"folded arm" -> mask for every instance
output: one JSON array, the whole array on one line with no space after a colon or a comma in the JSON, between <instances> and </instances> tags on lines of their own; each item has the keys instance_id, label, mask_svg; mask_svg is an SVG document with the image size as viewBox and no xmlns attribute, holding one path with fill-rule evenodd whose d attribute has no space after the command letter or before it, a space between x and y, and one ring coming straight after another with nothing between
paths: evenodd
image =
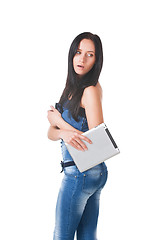
<instances>
[{"instance_id":1,"label":"folded arm","mask_svg":"<svg viewBox=\"0 0 160 240\"><path fill-rule=\"evenodd\" d=\"M50 126L48 130L48 138L51 140L56 141L62 139L64 140L64 142L68 143L77 149L82 151L87 150L87 146L85 144L81 139L82 139L88 142L88 143L92 143L91 140L81 134L84 132L78 130L69 124L62 118L60 112L59 114L58 110L53 107L52 106L52 110L49 110L48 113L48 119L51 125Z\"/></svg>"},{"instance_id":2,"label":"folded arm","mask_svg":"<svg viewBox=\"0 0 160 240\"><path fill-rule=\"evenodd\" d=\"M49 121L51 126L57 129L61 129L66 130L76 131L78 133L82 134L83 132L78 130L78 129L75 128L64 120L61 115L61 114L57 109L52 106L50 106L51 108L52 109L48 111L48 121Z\"/></svg>"}]
</instances>

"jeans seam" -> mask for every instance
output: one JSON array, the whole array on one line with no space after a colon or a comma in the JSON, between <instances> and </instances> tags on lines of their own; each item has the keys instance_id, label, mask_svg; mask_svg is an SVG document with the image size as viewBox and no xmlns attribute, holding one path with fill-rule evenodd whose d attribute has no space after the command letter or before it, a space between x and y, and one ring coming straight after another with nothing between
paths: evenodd
<instances>
[{"instance_id":1,"label":"jeans seam","mask_svg":"<svg viewBox=\"0 0 160 240\"><path fill-rule=\"evenodd\" d=\"M82 188L82 192L84 192L86 194L90 195L91 193L90 194L88 190L87 192L84 188L85 182L85 180L87 176L83 176L83 181Z\"/></svg>"},{"instance_id":2,"label":"jeans seam","mask_svg":"<svg viewBox=\"0 0 160 240\"><path fill-rule=\"evenodd\" d=\"M99 189L103 189L103 188L105 185L107 181L108 177L108 170L106 171L107 170L103 170L103 173L106 174L105 178L105 182L99 186Z\"/></svg>"},{"instance_id":3,"label":"jeans seam","mask_svg":"<svg viewBox=\"0 0 160 240\"><path fill-rule=\"evenodd\" d=\"M69 233L69 229L70 225L69 227L70 223L69 225L70 222L69 219L70 221L71 213L70 215L71 209L73 198L74 193L75 195L75 190L77 186L77 179L75 179L75 183L74 187L71 198L69 209L69 214L67 228L67 235Z\"/></svg>"}]
</instances>

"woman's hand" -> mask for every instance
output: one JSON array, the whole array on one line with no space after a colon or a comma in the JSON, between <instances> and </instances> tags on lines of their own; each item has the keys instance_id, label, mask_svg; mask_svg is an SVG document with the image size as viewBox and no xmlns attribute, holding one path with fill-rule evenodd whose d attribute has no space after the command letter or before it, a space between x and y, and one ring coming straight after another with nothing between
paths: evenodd
<instances>
[{"instance_id":1,"label":"woman's hand","mask_svg":"<svg viewBox=\"0 0 160 240\"><path fill-rule=\"evenodd\" d=\"M64 130L61 135L62 135L62 139L65 140L63 141L69 144L78 150L82 150L83 151L88 149L84 142L80 140L82 139L88 142L88 143L92 143L92 141L85 136L82 135L74 131L68 130Z\"/></svg>"},{"instance_id":2,"label":"woman's hand","mask_svg":"<svg viewBox=\"0 0 160 240\"><path fill-rule=\"evenodd\" d=\"M50 121L51 126L57 126L58 125L58 121L59 121L61 117L61 113L55 108L53 106L49 106L51 107L51 110L48 110L48 116L47 116L49 123Z\"/></svg>"}]
</instances>

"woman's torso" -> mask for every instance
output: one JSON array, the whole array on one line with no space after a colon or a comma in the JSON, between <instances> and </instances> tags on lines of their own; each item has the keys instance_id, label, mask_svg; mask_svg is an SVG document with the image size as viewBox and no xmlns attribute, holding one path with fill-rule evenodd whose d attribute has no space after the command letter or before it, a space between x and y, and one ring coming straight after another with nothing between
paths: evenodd
<instances>
[{"instance_id":1,"label":"woman's torso","mask_svg":"<svg viewBox=\"0 0 160 240\"><path fill-rule=\"evenodd\" d=\"M66 106L66 102L63 107L63 111L61 115L64 120L68 123L75 128L80 131L85 132L90 129L88 127L87 119L84 107L84 99L82 94L82 96L80 106L78 120L80 121L75 121L75 120L70 114L69 116L69 111L67 107ZM73 160L67 149L65 144L63 140L61 140L61 148L63 160L65 162L69 161L73 161ZM98 81L96 86L94 87L98 88L101 99L102 99L102 90L101 86ZM71 98L67 100L69 101Z\"/></svg>"},{"instance_id":2,"label":"woman's torso","mask_svg":"<svg viewBox=\"0 0 160 240\"><path fill-rule=\"evenodd\" d=\"M76 122L73 118L73 117L69 115L69 112L65 105L63 107L63 111L61 115L63 119L75 128L79 130L80 131L84 132L88 130L89 130L86 116L84 108L80 107L81 117L79 114L78 119L80 121ZM107 171L107 167L105 163L103 162L98 165L90 169L85 171L86 172L81 173L76 166L71 166L64 169L64 171L66 175L75 176L80 176L84 174L84 175L89 176L92 178L93 178L93 176L102 174L102 172L106 173ZM61 149L63 160L63 162L66 162L73 161L73 160L63 140L61 138Z\"/></svg>"}]
</instances>

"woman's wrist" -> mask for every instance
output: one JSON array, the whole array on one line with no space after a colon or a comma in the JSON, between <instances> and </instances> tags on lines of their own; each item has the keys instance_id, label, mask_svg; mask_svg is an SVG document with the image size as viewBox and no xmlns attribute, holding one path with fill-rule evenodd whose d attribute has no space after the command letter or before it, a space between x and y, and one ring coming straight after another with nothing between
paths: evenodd
<instances>
[{"instance_id":1,"label":"woman's wrist","mask_svg":"<svg viewBox=\"0 0 160 240\"><path fill-rule=\"evenodd\" d=\"M59 129L58 132L58 138L63 140L64 136L64 132L67 130L63 129Z\"/></svg>"},{"instance_id":2,"label":"woman's wrist","mask_svg":"<svg viewBox=\"0 0 160 240\"><path fill-rule=\"evenodd\" d=\"M56 126L61 129L62 128L64 128L66 122L64 120L61 116L57 118L59 119L56 121Z\"/></svg>"},{"instance_id":3,"label":"woman's wrist","mask_svg":"<svg viewBox=\"0 0 160 240\"><path fill-rule=\"evenodd\" d=\"M53 127L56 127L60 129L61 127L62 129L63 124L62 124L64 120L63 121L62 117L59 117L54 120L50 121L50 125Z\"/></svg>"},{"instance_id":4,"label":"woman's wrist","mask_svg":"<svg viewBox=\"0 0 160 240\"><path fill-rule=\"evenodd\" d=\"M64 130L76 131L77 132L80 134L84 133L81 131L80 131L72 126L68 123L61 117L57 123L57 127Z\"/></svg>"}]
</instances>

